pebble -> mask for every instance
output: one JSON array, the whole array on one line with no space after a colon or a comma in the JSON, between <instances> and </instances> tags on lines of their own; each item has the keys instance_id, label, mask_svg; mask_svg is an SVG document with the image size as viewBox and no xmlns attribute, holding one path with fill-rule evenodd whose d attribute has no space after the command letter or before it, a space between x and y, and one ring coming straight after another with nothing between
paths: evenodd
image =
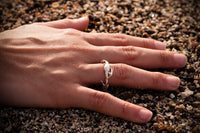
<instances>
[{"instance_id":1,"label":"pebble","mask_svg":"<svg viewBox=\"0 0 200 133\"><path fill-rule=\"evenodd\" d=\"M199 100L200 100L200 93L196 93L194 96Z\"/></svg>"},{"instance_id":2,"label":"pebble","mask_svg":"<svg viewBox=\"0 0 200 133\"><path fill-rule=\"evenodd\" d=\"M191 104L194 104L192 105L198 107L199 106L200 108L200 101L195 101Z\"/></svg>"},{"instance_id":3,"label":"pebble","mask_svg":"<svg viewBox=\"0 0 200 133\"><path fill-rule=\"evenodd\" d=\"M172 120L175 118L174 115L171 115L170 118Z\"/></svg>"},{"instance_id":4,"label":"pebble","mask_svg":"<svg viewBox=\"0 0 200 133\"><path fill-rule=\"evenodd\" d=\"M57 2L53 2L52 4L52 8L54 8L54 9L59 7L59 3Z\"/></svg>"},{"instance_id":5,"label":"pebble","mask_svg":"<svg viewBox=\"0 0 200 133\"><path fill-rule=\"evenodd\" d=\"M186 107L187 111L190 111L194 108L190 105L186 105L188 106Z\"/></svg>"},{"instance_id":6,"label":"pebble","mask_svg":"<svg viewBox=\"0 0 200 133\"><path fill-rule=\"evenodd\" d=\"M187 88L186 87L185 91L180 93L180 95L184 98L186 98L192 95L193 95L194 92Z\"/></svg>"},{"instance_id":7,"label":"pebble","mask_svg":"<svg viewBox=\"0 0 200 133\"><path fill-rule=\"evenodd\" d=\"M176 97L175 96L172 92L170 95L171 100L172 99Z\"/></svg>"},{"instance_id":8,"label":"pebble","mask_svg":"<svg viewBox=\"0 0 200 133\"><path fill-rule=\"evenodd\" d=\"M175 105L177 104L173 101L170 101L168 104L173 107L177 106Z\"/></svg>"},{"instance_id":9,"label":"pebble","mask_svg":"<svg viewBox=\"0 0 200 133\"><path fill-rule=\"evenodd\" d=\"M175 109L185 109L185 106L182 104L175 106Z\"/></svg>"}]
</instances>

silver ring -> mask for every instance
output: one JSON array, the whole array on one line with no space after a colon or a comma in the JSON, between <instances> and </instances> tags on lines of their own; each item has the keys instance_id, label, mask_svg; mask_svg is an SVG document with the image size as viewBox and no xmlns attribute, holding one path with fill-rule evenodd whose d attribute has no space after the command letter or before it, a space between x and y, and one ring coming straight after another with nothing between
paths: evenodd
<instances>
[{"instance_id":1,"label":"silver ring","mask_svg":"<svg viewBox=\"0 0 200 133\"><path fill-rule=\"evenodd\" d=\"M101 81L104 88L107 89L109 86L108 80L113 74L113 70L110 66L108 61L104 60L100 61L103 63L104 63L104 67L105 79L105 83L102 81Z\"/></svg>"}]
</instances>

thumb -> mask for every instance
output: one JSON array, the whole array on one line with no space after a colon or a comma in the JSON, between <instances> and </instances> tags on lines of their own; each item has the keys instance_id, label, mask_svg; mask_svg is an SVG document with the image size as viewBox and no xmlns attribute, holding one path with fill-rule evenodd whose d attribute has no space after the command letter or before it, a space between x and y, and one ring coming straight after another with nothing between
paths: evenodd
<instances>
[{"instance_id":1,"label":"thumb","mask_svg":"<svg viewBox=\"0 0 200 133\"><path fill-rule=\"evenodd\" d=\"M82 17L78 19L65 19L49 22L41 23L39 24L45 25L51 27L60 29L71 28L79 30L84 30L86 27L87 29L87 27L89 23L89 18L87 17Z\"/></svg>"}]
</instances>

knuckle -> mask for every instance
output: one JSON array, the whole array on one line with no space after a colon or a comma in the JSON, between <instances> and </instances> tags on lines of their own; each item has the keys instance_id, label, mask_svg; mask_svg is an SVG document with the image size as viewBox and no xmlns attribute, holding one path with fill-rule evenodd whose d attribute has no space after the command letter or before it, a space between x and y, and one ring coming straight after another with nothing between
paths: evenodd
<instances>
[{"instance_id":1,"label":"knuckle","mask_svg":"<svg viewBox=\"0 0 200 133\"><path fill-rule=\"evenodd\" d=\"M119 115L123 116L127 114L128 112L128 110L130 103L126 102L124 102L121 107L121 111L120 112L121 114Z\"/></svg>"},{"instance_id":2,"label":"knuckle","mask_svg":"<svg viewBox=\"0 0 200 133\"><path fill-rule=\"evenodd\" d=\"M132 59L136 59L136 58L138 55L138 53L133 46L128 46L126 47L122 47L121 50L126 57L126 58L130 59L128 58Z\"/></svg>"},{"instance_id":3,"label":"knuckle","mask_svg":"<svg viewBox=\"0 0 200 133\"><path fill-rule=\"evenodd\" d=\"M165 77L164 76L163 74L159 72L155 72L152 77L152 84L155 85L156 85L156 86L161 84L161 80Z\"/></svg>"},{"instance_id":4,"label":"knuckle","mask_svg":"<svg viewBox=\"0 0 200 133\"><path fill-rule=\"evenodd\" d=\"M140 83L136 82L135 82L133 86L134 86L134 88L140 89L144 89L144 85Z\"/></svg>"},{"instance_id":5,"label":"knuckle","mask_svg":"<svg viewBox=\"0 0 200 133\"><path fill-rule=\"evenodd\" d=\"M119 33L115 33L117 34L113 34L113 38L120 44L118 45L128 45L128 41L129 42L127 37L126 36L126 35Z\"/></svg>"},{"instance_id":6,"label":"knuckle","mask_svg":"<svg viewBox=\"0 0 200 133\"><path fill-rule=\"evenodd\" d=\"M160 51L159 56L161 63L165 62L163 63L168 63L170 61L170 57L173 55L169 52L164 51Z\"/></svg>"},{"instance_id":7,"label":"knuckle","mask_svg":"<svg viewBox=\"0 0 200 133\"><path fill-rule=\"evenodd\" d=\"M88 68L87 68L85 64L78 64L77 67L78 70L82 72L87 71Z\"/></svg>"},{"instance_id":8,"label":"knuckle","mask_svg":"<svg viewBox=\"0 0 200 133\"><path fill-rule=\"evenodd\" d=\"M114 76L113 77L117 78L115 79L123 80L127 79L129 76L128 77L129 73L129 70L127 66L128 65L122 64L121 64L114 65L114 69L113 67L114 71Z\"/></svg>"},{"instance_id":9,"label":"knuckle","mask_svg":"<svg viewBox=\"0 0 200 133\"><path fill-rule=\"evenodd\" d=\"M79 31L71 28L66 29L64 31L64 35L79 35L81 33Z\"/></svg>"},{"instance_id":10,"label":"knuckle","mask_svg":"<svg viewBox=\"0 0 200 133\"><path fill-rule=\"evenodd\" d=\"M110 95L110 94L103 92L93 92L90 96L90 104L93 109L97 109L102 108L105 103L107 102L108 98Z\"/></svg>"},{"instance_id":11,"label":"knuckle","mask_svg":"<svg viewBox=\"0 0 200 133\"><path fill-rule=\"evenodd\" d=\"M153 44L154 44L154 40L150 39L143 39L142 43L142 47L146 48L150 48L152 43Z\"/></svg>"}]
</instances>

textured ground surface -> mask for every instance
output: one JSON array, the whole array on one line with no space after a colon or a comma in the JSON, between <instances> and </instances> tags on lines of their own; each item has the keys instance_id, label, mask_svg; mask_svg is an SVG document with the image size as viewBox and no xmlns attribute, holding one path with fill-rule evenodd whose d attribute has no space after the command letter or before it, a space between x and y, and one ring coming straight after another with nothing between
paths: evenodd
<instances>
[{"instance_id":1,"label":"textured ground surface","mask_svg":"<svg viewBox=\"0 0 200 133\"><path fill-rule=\"evenodd\" d=\"M169 50L178 51L187 55L188 59L187 65L184 68L176 70L158 70L163 72L179 76L181 80L179 91L173 92L164 92L144 90L137 90L128 88L116 87L111 87L108 91L112 94L122 99L145 107L153 111L154 115L152 120L146 124L138 124L115 118L91 111L80 109L62 109L64 110L50 109L20 108L4 107L0 107L0 132L25 132L29 131L56 132L62 131L75 132L200 132L200 1L196 0L113 0L109 1L99 0L93 0L89 1L85 0L72 1L60 0L56 1L44 0L15 0L11 2L11 0L2 0L0 6L0 31L14 28L24 24L43 21L47 21L61 19L66 17L71 18L78 18L84 15L90 15L90 23L87 32L94 32L123 33L136 36L153 38L164 42ZM98 89L98 85L92 87Z\"/></svg>"}]
</instances>

